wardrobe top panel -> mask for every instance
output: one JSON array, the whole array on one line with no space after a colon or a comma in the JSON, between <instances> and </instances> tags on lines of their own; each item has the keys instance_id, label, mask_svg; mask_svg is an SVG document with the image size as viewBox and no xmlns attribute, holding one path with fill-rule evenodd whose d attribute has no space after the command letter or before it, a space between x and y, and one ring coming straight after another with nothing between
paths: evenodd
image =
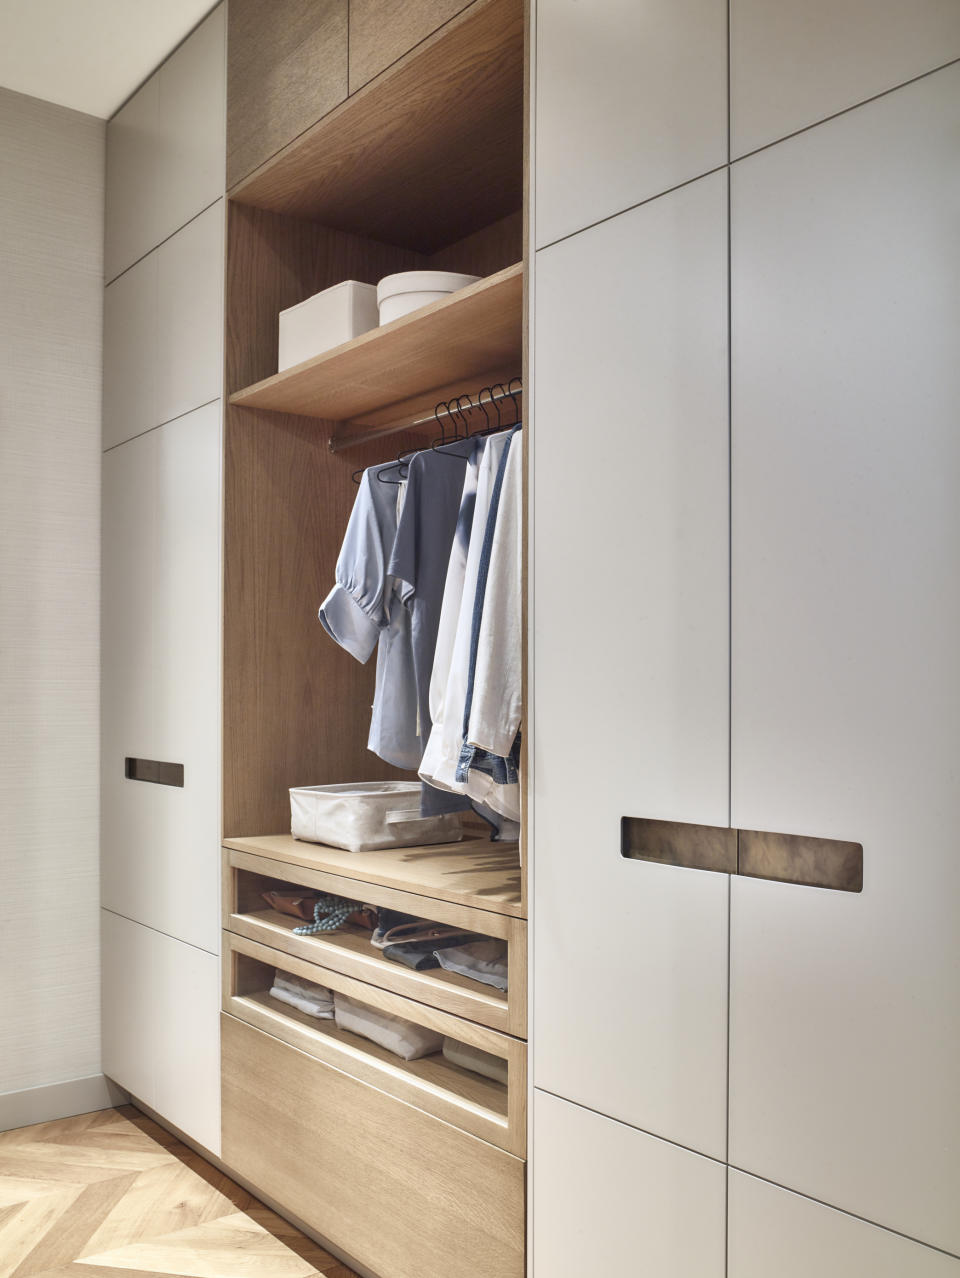
<instances>
[{"instance_id":1,"label":"wardrobe top panel","mask_svg":"<svg viewBox=\"0 0 960 1278\"><path fill-rule=\"evenodd\" d=\"M507 215L522 205L524 61L523 0L476 0L462 13L327 114L230 191L233 199L269 210L317 219L326 225L430 253Z\"/></svg>"},{"instance_id":2,"label":"wardrobe top panel","mask_svg":"<svg viewBox=\"0 0 960 1278\"><path fill-rule=\"evenodd\" d=\"M468 838L456 843L357 853L297 840L288 834L224 840L224 847L272 858L277 861L341 875L365 883L378 884L503 915L522 917L520 858L517 844L500 845L481 838Z\"/></svg>"}]
</instances>

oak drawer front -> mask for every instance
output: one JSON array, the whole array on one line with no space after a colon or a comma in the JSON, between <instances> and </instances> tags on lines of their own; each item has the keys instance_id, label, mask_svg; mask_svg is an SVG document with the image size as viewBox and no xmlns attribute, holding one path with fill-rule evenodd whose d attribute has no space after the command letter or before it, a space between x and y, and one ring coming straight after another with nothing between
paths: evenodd
<instances>
[{"instance_id":1,"label":"oak drawer front","mask_svg":"<svg viewBox=\"0 0 960 1278\"><path fill-rule=\"evenodd\" d=\"M225 1014L221 1018L223 1077L223 1158L226 1165L369 1269L388 1278L522 1278L524 1263L524 1164L518 1159Z\"/></svg>"},{"instance_id":2,"label":"oak drawer front","mask_svg":"<svg viewBox=\"0 0 960 1278\"><path fill-rule=\"evenodd\" d=\"M223 925L226 930L477 1023L522 1038L526 1036L526 921L516 918L272 860L237 850L224 849ZM370 945L368 935L349 927L328 935L296 936L293 930L301 921L269 908L260 894L262 890L282 884L301 886L396 910L506 942L510 987L505 993L467 977L437 969L418 973L382 956L382 952Z\"/></svg>"},{"instance_id":3,"label":"oak drawer front","mask_svg":"<svg viewBox=\"0 0 960 1278\"><path fill-rule=\"evenodd\" d=\"M224 933L223 1011L372 1086L522 1158L526 1147L526 1044L492 1030L230 933ZM504 1062L506 1081L498 1081L457 1064L439 1051L409 1062L366 1038L339 1028L333 1020L319 1019L269 995L277 970L307 979L366 1006L398 1016L469 1049L477 1049Z\"/></svg>"}]
</instances>

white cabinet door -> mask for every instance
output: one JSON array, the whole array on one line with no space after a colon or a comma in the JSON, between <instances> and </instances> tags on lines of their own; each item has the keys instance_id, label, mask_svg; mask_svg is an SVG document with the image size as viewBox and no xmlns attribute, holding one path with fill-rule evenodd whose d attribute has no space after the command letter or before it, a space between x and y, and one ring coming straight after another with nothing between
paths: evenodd
<instances>
[{"instance_id":1,"label":"white cabinet door","mask_svg":"<svg viewBox=\"0 0 960 1278\"><path fill-rule=\"evenodd\" d=\"M661 1278L725 1278L725 1166L543 1092L534 1091L532 1166L532 1278L583 1278L587 1275L655 1275Z\"/></svg>"},{"instance_id":2,"label":"white cabinet door","mask_svg":"<svg viewBox=\"0 0 960 1278\"><path fill-rule=\"evenodd\" d=\"M726 825L728 812L728 438L726 407L726 176L718 173L536 254L532 515L535 529L532 632L535 989L536 1085L716 1157L725 1152L728 877L621 858L619 821L626 815Z\"/></svg>"},{"instance_id":3,"label":"white cabinet door","mask_svg":"<svg viewBox=\"0 0 960 1278\"><path fill-rule=\"evenodd\" d=\"M218 952L219 792L220 408L215 403L111 450L104 456L102 900L105 907L212 952ZM184 764L184 786L180 788L125 779L124 760L129 756Z\"/></svg>"},{"instance_id":4,"label":"white cabinet door","mask_svg":"<svg viewBox=\"0 0 960 1278\"><path fill-rule=\"evenodd\" d=\"M159 218L163 235L167 236L223 195L225 182L226 38L226 4L220 4L159 69L159 132L162 181L159 196Z\"/></svg>"},{"instance_id":5,"label":"white cabinet door","mask_svg":"<svg viewBox=\"0 0 960 1278\"><path fill-rule=\"evenodd\" d=\"M104 301L104 360L103 447L108 449L220 397L222 387L221 337L223 329L223 200L217 202L107 286Z\"/></svg>"},{"instance_id":6,"label":"white cabinet door","mask_svg":"<svg viewBox=\"0 0 960 1278\"><path fill-rule=\"evenodd\" d=\"M159 161L159 113L160 89L158 75L153 75L106 125L105 255L104 268L106 281L111 281L159 243L163 236L159 197L162 178Z\"/></svg>"},{"instance_id":7,"label":"white cabinet door","mask_svg":"<svg viewBox=\"0 0 960 1278\"><path fill-rule=\"evenodd\" d=\"M221 336L223 329L222 296L224 203L219 200L158 248L158 309L156 353L157 423L168 421L220 396L222 386Z\"/></svg>"},{"instance_id":8,"label":"white cabinet door","mask_svg":"<svg viewBox=\"0 0 960 1278\"><path fill-rule=\"evenodd\" d=\"M745 1174L731 1171L729 1187L729 1278L852 1278L960 1278L960 1260Z\"/></svg>"},{"instance_id":9,"label":"white cabinet door","mask_svg":"<svg viewBox=\"0 0 960 1278\"><path fill-rule=\"evenodd\" d=\"M150 429L159 423L157 393L158 298L159 294L158 255L152 252L107 286L104 295L103 404L103 448L107 449Z\"/></svg>"},{"instance_id":10,"label":"white cabinet door","mask_svg":"<svg viewBox=\"0 0 960 1278\"><path fill-rule=\"evenodd\" d=\"M217 956L157 933L159 966L156 999L156 1034L157 1082L155 1110L217 1156L220 1152L220 1073L219 1018L221 995L220 962Z\"/></svg>"},{"instance_id":11,"label":"white cabinet door","mask_svg":"<svg viewBox=\"0 0 960 1278\"><path fill-rule=\"evenodd\" d=\"M956 556L960 540L960 390L956 157L960 123L960 68L955 65L736 165L733 172L733 825L863 842L865 888L857 895L744 879L732 881L730 1161L744 1169L946 1250L960 1252L959 929L960 585Z\"/></svg>"},{"instance_id":12,"label":"white cabinet door","mask_svg":"<svg viewBox=\"0 0 960 1278\"><path fill-rule=\"evenodd\" d=\"M960 4L952 0L806 0L731 0L731 138L733 155L738 157L943 65L960 56Z\"/></svg>"},{"instance_id":13,"label":"white cabinet door","mask_svg":"<svg viewBox=\"0 0 960 1278\"><path fill-rule=\"evenodd\" d=\"M720 166L727 161L726 6L724 0L618 0L539 0L537 9L536 120L536 243L540 247Z\"/></svg>"},{"instance_id":14,"label":"white cabinet door","mask_svg":"<svg viewBox=\"0 0 960 1278\"><path fill-rule=\"evenodd\" d=\"M220 1140L219 1007L220 973L217 957L104 909L101 913L102 971L102 1057L104 1073L209 1150L219 1156Z\"/></svg>"},{"instance_id":15,"label":"white cabinet door","mask_svg":"<svg viewBox=\"0 0 960 1278\"><path fill-rule=\"evenodd\" d=\"M102 1070L107 1076L150 1106L155 1107L157 1091L156 1016L156 933L110 911L101 909Z\"/></svg>"},{"instance_id":16,"label":"white cabinet door","mask_svg":"<svg viewBox=\"0 0 960 1278\"><path fill-rule=\"evenodd\" d=\"M225 6L219 6L107 124L105 276L109 282L159 244L224 193L225 150Z\"/></svg>"}]
</instances>

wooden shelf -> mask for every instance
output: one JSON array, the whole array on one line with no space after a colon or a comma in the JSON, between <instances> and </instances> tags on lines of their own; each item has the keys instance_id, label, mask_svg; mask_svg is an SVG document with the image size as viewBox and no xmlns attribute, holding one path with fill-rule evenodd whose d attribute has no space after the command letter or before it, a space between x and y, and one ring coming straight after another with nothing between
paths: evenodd
<instances>
[{"instance_id":1,"label":"wooden shelf","mask_svg":"<svg viewBox=\"0 0 960 1278\"><path fill-rule=\"evenodd\" d=\"M432 252L521 207L523 159L524 8L522 0L475 0L464 11L313 125L230 191L231 199L272 211L316 219L333 228L351 231L422 252Z\"/></svg>"},{"instance_id":2,"label":"wooden shelf","mask_svg":"<svg viewBox=\"0 0 960 1278\"><path fill-rule=\"evenodd\" d=\"M455 843L358 853L297 840L288 834L226 839L223 846L281 863L331 874L360 883L378 885L495 914L523 919L521 896L521 868L517 844L497 844L484 839L468 839ZM479 919L475 930L486 931Z\"/></svg>"},{"instance_id":3,"label":"wooden shelf","mask_svg":"<svg viewBox=\"0 0 960 1278\"><path fill-rule=\"evenodd\" d=\"M523 265L516 264L444 298L229 396L231 404L376 427L432 411L439 399L490 380L507 380L521 370Z\"/></svg>"},{"instance_id":4,"label":"wooden shelf","mask_svg":"<svg viewBox=\"0 0 960 1278\"><path fill-rule=\"evenodd\" d=\"M224 932L223 1011L363 1081L521 1157L525 1153L526 1045L493 1030L244 938ZM268 995L276 968L311 981L370 1007L397 1016L438 1034L497 1056L506 1062L507 1085L452 1064L441 1053L408 1062L363 1037L337 1027L334 1021L314 1018Z\"/></svg>"},{"instance_id":5,"label":"wooden shelf","mask_svg":"<svg viewBox=\"0 0 960 1278\"><path fill-rule=\"evenodd\" d=\"M231 1007L234 1015L240 1012L244 1003L254 1005L300 1026L358 1055L362 1055L427 1084L430 1088L447 1092L461 1100L502 1116L507 1116L507 1086L462 1068L438 1053L412 1061L405 1061L373 1042L351 1032L339 1029L334 1021L318 1019L270 996L269 991L265 989L245 996Z\"/></svg>"}]
</instances>

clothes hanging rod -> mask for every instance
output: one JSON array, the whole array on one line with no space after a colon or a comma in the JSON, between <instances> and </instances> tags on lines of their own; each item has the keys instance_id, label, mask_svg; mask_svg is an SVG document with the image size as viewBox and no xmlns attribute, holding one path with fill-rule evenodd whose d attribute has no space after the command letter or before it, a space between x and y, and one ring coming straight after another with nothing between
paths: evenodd
<instances>
[{"instance_id":1,"label":"clothes hanging rod","mask_svg":"<svg viewBox=\"0 0 960 1278\"><path fill-rule=\"evenodd\" d=\"M429 414L410 421L404 421L358 433L334 433L329 437L328 446L330 452L336 453L405 431L432 423L437 424L437 409ZM438 407L442 411L443 405L451 405L451 414L457 411L457 405L469 401L469 407L463 407L463 412L481 412L487 407L507 399L515 400L523 396L521 378L512 378L510 384L514 390L503 388L499 390L494 387L482 387L475 402L471 395L465 394L440 403ZM487 391L491 392L489 396L484 398L482 408L478 398ZM502 387L502 382L496 385Z\"/></svg>"}]
</instances>

